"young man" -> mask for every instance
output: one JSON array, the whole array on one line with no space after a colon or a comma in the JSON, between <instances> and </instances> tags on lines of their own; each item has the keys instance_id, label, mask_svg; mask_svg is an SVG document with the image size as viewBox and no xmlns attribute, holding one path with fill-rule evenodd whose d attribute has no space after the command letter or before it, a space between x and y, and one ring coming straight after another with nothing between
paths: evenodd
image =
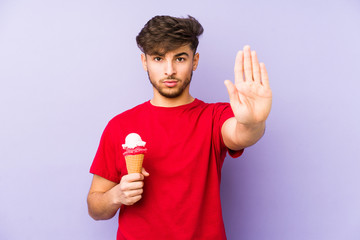
<instances>
[{"instance_id":1,"label":"young man","mask_svg":"<svg viewBox=\"0 0 360 240\"><path fill-rule=\"evenodd\" d=\"M196 51L198 44L198 37L203 33L203 28L197 20L191 17L185 18L176 18L168 16L156 16L147 23L137 37L138 46L142 50L141 61L153 87L153 98L148 101L118 115L109 122L103 133L98 150L90 170L94 175L88 198L89 214L96 220L112 218L120 208L117 239L226 239L221 207L220 191L221 168L227 151L233 157L239 157L245 148L257 142L264 133L265 123L271 108L272 94L264 64L259 64L255 51L251 52L249 46L238 52L235 62L235 84L226 79L225 83L230 99L230 104L226 103L207 104L191 96L189 90L192 74L197 68L199 55ZM142 173L127 174L122 146L127 135L134 132L139 134L146 143L148 151L145 156Z\"/></svg>"}]
</instances>

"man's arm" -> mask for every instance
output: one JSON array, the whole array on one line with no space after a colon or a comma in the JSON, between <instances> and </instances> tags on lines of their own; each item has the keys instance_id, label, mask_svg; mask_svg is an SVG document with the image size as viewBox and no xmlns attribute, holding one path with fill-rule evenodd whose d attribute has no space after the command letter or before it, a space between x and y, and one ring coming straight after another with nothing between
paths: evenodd
<instances>
[{"instance_id":1,"label":"man's arm","mask_svg":"<svg viewBox=\"0 0 360 240\"><path fill-rule=\"evenodd\" d=\"M146 172L144 167L141 174L137 173L130 174L123 176L119 184L108 180L97 175L94 175L90 190L87 198L88 208L89 215L96 220L104 220L112 218L116 213L122 204L131 205L135 203L141 199L143 191L143 182L144 176L149 176L149 173Z\"/></svg>"},{"instance_id":2,"label":"man's arm","mask_svg":"<svg viewBox=\"0 0 360 240\"><path fill-rule=\"evenodd\" d=\"M222 135L225 145L232 150L239 150L254 144L261 138L265 130L265 122L271 110L272 96L272 92L270 88L267 72L264 64L258 62L257 56L255 51L251 52L249 46L245 46L243 51L239 51L236 57L234 70L235 76L235 84L228 80L224 81L229 94L230 104L235 117L227 120L222 127Z\"/></svg>"},{"instance_id":3,"label":"man's arm","mask_svg":"<svg viewBox=\"0 0 360 240\"><path fill-rule=\"evenodd\" d=\"M223 124L222 129L222 134L224 142L227 148L231 149L235 151L243 149L252 145L256 143L263 135L265 131L265 122L260 123L247 126L242 124L238 123L235 117L229 119Z\"/></svg>"}]
</instances>

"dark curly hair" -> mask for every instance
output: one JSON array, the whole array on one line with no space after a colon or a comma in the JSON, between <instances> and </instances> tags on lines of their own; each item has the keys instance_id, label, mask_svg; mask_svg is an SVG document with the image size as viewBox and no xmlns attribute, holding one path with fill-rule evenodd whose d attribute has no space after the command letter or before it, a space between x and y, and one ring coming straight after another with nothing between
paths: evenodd
<instances>
[{"instance_id":1,"label":"dark curly hair","mask_svg":"<svg viewBox=\"0 0 360 240\"><path fill-rule=\"evenodd\" d=\"M166 52L174 50L180 47L185 45L190 44L190 48L195 52L199 43L198 38L203 32L204 30L200 23L193 17L189 16L186 18L179 18L168 16L155 16L147 22L140 32L136 38L137 44L140 49L143 53L151 55L156 54L165 54Z\"/></svg>"}]
</instances>

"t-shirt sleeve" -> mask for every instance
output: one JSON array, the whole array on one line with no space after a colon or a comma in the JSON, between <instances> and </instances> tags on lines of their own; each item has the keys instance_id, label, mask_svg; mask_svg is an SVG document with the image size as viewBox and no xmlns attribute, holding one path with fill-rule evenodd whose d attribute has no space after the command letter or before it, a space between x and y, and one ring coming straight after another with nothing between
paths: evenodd
<instances>
[{"instance_id":1,"label":"t-shirt sleeve","mask_svg":"<svg viewBox=\"0 0 360 240\"><path fill-rule=\"evenodd\" d=\"M92 164L90 168L90 173L98 175L108 180L118 183L120 182L120 173L117 168L116 163L117 156L118 154L116 150L116 139L112 135L114 130L110 120L101 137L99 145L94 159Z\"/></svg>"},{"instance_id":2,"label":"t-shirt sleeve","mask_svg":"<svg viewBox=\"0 0 360 240\"><path fill-rule=\"evenodd\" d=\"M222 148L226 149L230 156L234 158L240 157L243 154L244 150L244 149L239 150L237 151L229 149L226 147L221 134L221 129L226 120L227 120L232 117L234 117L234 115L229 103L219 103L217 112L218 116L217 118L218 120L218 130L220 135L220 139Z\"/></svg>"}]
</instances>

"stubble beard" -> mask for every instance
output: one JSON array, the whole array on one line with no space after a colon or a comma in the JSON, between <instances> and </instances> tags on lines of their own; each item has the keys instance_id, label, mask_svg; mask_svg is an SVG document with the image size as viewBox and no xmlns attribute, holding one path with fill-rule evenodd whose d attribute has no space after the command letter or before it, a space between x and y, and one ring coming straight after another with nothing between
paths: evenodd
<instances>
[{"instance_id":1,"label":"stubble beard","mask_svg":"<svg viewBox=\"0 0 360 240\"><path fill-rule=\"evenodd\" d=\"M164 97L169 98L176 98L182 95L184 91L188 86L190 83L192 79L193 72L191 72L191 75L183 81L182 81L179 79L172 76L169 77L165 79L160 80L159 82L162 82L166 80L172 80L170 79L177 80L180 85L172 88L167 87L163 87L163 88L155 81L153 81L150 77L149 72L147 72L149 80L152 85L158 92L158 93Z\"/></svg>"}]
</instances>

